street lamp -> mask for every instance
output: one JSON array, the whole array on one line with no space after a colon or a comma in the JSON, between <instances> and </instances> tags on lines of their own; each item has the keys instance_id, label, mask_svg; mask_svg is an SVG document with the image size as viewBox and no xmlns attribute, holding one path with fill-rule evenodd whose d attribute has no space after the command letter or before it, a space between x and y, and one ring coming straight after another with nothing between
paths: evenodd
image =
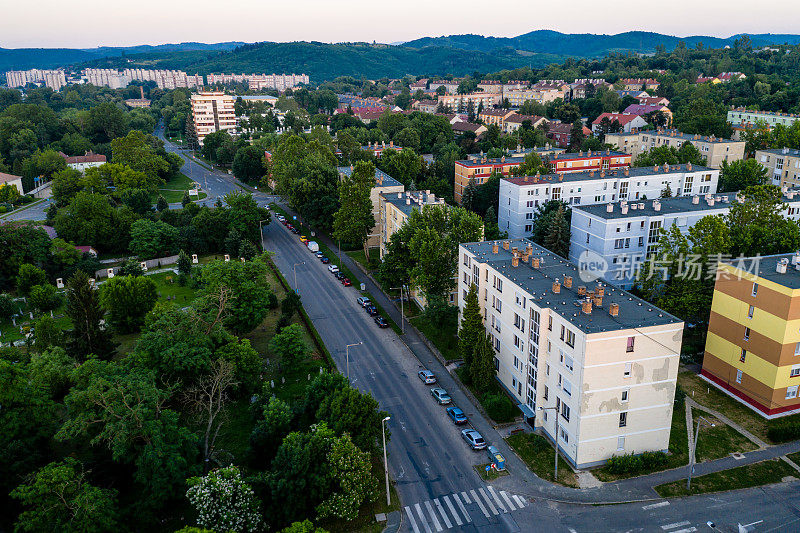
<instances>
[{"instance_id":1,"label":"street lamp","mask_svg":"<svg viewBox=\"0 0 800 533\"><path fill-rule=\"evenodd\" d=\"M262 223L267 220L260 220L259 223L260 234L260 238L262 246L262 252L263 250L263 243L264 239L263 236L263 232Z\"/></svg>"},{"instance_id":2,"label":"street lamp","mask_svg":"<svg viewBox=\"0 0 800 533\"><path fill-rule=\"evenodd\" d=\"M295 293L298 293L297 279L296 276L296 269L295 267L299 265L304 265L305 263L306 262L301 262L293 265L294 280L295 288Z\"/></svg>"},{"instance_id":3,"label":"street lamp","mask_svg":"<svg viewBox=\"0 0 800 533\"><path fill-rule=\"evenodd\" d=\"M389 289L392 290L400 290L401 315L401 331L404 336L404 326L405 320L403 308L404 308L403 303L403 292L404 286L402 285L399 287L393 287Z\"/></svg>"},{"instance_id":4,"label":"street lamp","mask_svg":"<svg viewBox=\"0 0 800 533\"><path fill-rule=\"evenodd\" d=\"M711 422L701 416L698 418L697 427L694 435L694 439L690 455L690 459L689 472L687 478L687 492L690 492L691 481L695 463L695 459L696 449L701 423L704 422L710 427L715 427L715 424Z\"/></svg>"},{"instance_id":5,"label":"street lamp","mask_svg":"<svg viewBox=\"0 0 800 533\"><path fill-rule=\"evenodd\" d=\"M555 430L554 437L555 459L555 466L554 468L555 472L554 481L557 482L558 466L558 432L559 428L558 417L559 415L557 406L548 407L544 407L540 406L539 409L544 411L549 410L555 410Z\"/></svg>"},{"instance_id":6,"label":"street lamp","mask_svg":"<svg viewBox=\"0 0 800 533\"><path fill-rule=\"evenodd\" d=\"M391 417L387 416L382 421L383 450L384 454L385 474L386 486L387 506L391 506L389 485L388 468L387 454L386 450L385 427L385 423L391 419Z\"/></svg>"},{"instance_id":7,"label":"street lamp","mask_svg":"<svg viewBox=\"0 0 800 533\"><path fill-rule=\"evenodd\" d=\"M363 341L359 341L361 342L346 345L346 371L348 382L349 380L349 348L355 346L363 345Z\"/></svg>"}]
</instances>

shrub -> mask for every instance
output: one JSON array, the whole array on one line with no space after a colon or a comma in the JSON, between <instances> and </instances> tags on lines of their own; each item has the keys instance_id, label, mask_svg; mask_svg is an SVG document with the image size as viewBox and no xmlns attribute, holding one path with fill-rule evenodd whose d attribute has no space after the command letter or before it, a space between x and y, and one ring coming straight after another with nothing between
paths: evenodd
<instances>
[{"instance_id":1,"label":"shrub","mask_svg":"<svg viewBox=\"0 0 800 533\"><path fill-rule=\"evenodd\" d=\"M489 417L498 422L507 422L513 420L518 413L516 406L510 400L506 395L501 392L495 393L488 393L484 395L482 403Z\"/></svg>"},{"instance_id":2,"label":"shrub","mask_svg":"<svg viewBox=\"0 0 800 533\"><path fill-rule=\"evenodd\" d=\"M778 425L769 427L767 433L767 437L774 442L783 442L800 439L800 424L796 423L783 423Z\"/></svg>"},{"instance_id":3,"label":"shrub","mask_svg":"<svg viewBox=\"0 0 800 533\"><path fill-rule=\"evenodd\" d=\"M645 452L639 455L628 454L617 456L612 456L607 462L605 467L609 473L616 474L631 474L662 469L668 464L668 457L666 453L660 452Z\"/></svg>"}]
</instances>

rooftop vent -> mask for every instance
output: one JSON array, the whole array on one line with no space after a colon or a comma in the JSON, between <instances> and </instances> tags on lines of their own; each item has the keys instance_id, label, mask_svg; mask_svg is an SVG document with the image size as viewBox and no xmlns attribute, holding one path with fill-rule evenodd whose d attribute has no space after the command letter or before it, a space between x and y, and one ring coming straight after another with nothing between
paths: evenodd
<instances>
[{"instance_id":1,"label":"rooftop vent","mask_svg":"<svg viewBox=\"0 0 800 533\"><path fill-rule=\"evenodd\" d=\"M619 314L619 304L617 303L611 303L609 307L609 314L614 317L617 317Z\"/></svg>"},{"instance_id":2,"label":"rooftop vent","mask_svg":"<svg viewBox=\"0 0 800 533\"><path fill-rule=\"evenodd\" d=\"M587 290L585 286L579 286L577 289L579 297L580 296L585 296L587 292Z\"/></svg>"},{"instance_id":3,"label":"rooftop vent","mask_svg":"<svg viewBox=\"0 0 800 533\"><path fill-rule=\"evenodd\" d=\"M564 280L563 284L565 288L572 288L572 286L573 278L570 276L564 276Z\"/></svg>"},{"instance_id":4,"label":"rooftop vent","mask_svg":"<svg viewBox=\"0 0 800 533\"><path fill-rule=\"evenodd\" d=\"M559 294L561 289L561 285L560 281L557 279L553 281L552 290L554 294Z\"/></svg>"},{"instance_id":5,"label":"rooftop vent","mask_svg":"<svg viewBox=\"0 0 800 533\"><path fill-rule=\"evenodd\" d=\"M614 211L613 204L610 203L606 205L606 210L608 213L612 213Z\"/></svg>"},{"instance_id":6,"label":"rooftop vent","mask_svg":"<svg viewBox=\"0 0 800 533\"><path fill-rule=\"evenodd\" d=\"M654 200L653 203L653 209L656 211L660 211L661 209L661 202L658 200Z\"/></svg>"},{"instance_id":7,"label":"rooftop vent","mask_svg":"<svg viewBox=\"0 0 800 533\"><path fill-rule=\"evenodd\" d=\"M699 204L700 197L698 196L693 196L692 199L692 204L696 205Z\"/></svg>"},{"instance_id":8,"label":"rooftop vent","mask_svg":"<svg viewBox=\"0 0 800 533\"><path fill-rule=\"evenodd\" d=\"M503 249L508 251L510 246L510 241L506 240L504 241L503 242Z\"/></svg>"},{"instance_id":9,"label":"rooftop vent","mask_svg":"<svg viewBox=\"0 0 800 533\"><path fill-rule=\"evenodd\" d=\"M788 262L789 264L788 258L783 258L777 263L776 267L776 271L779 273L784 274L787 272Z\"/></svg>"},{"instance_id":10,"label":"rooftop vent","mask_svg":"<svg viewBox=\"0 0 800 533\"><path fill-rule=\"evenodd\" d=\"M499 251L499 246L497 242L496 241L492 243L492 253L497 254Z\"/></svg>"},{"instance_id":11,"label":"rooftop vent","mask_svg":"<svg viewBox=\"0 0 800 533\"><path fill-rule=\"evenodd\" d=\"M540 265L540 258L536 257L532 259L532 264L533 268L538 269L539 269Z\"/></svg>"},{"instance_id":12,"label":"rooftop vent","mask_svg":"<svg viewBox=\"0 0 800 533\"><path fill-rule=\"evenodd\" d=\"M590 315L592 311L592 300L588 298L587 298L582 301L581 308L582 306L582 312L585 314Z\"/></svg>"}]
</instances>

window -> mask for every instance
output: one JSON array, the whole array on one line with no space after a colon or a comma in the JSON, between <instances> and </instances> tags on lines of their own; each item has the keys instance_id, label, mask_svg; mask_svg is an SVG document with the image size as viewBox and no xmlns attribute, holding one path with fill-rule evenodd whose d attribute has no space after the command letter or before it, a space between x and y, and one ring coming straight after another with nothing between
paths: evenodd
<instances>
[{"instance_id":1,"label":"window","mask_svg":"<svg viewBox=\"0 0 800 533\"><path fill-rule=\"evenodd\" d=\"M624 244L624 239L615 239L614 244L614 249L622 249Z\"/></svg>"},{"instance_id":2,"label":"window","mask_svg":"<svg viewBox=\"0 0 800 533\"><path fill-rule=\"evenodd\" d=\"M751 331L749 327L745 327L744 338L745 341L748 341L750 337L750 333Z\"/></svg>"},{"instance_id":3,"label":"window","mask_svg":"<svg viewBox=\"0 0 800 533\"><path fill-rule=\"evenodd\" d=\"M626 352L633 352L634 350L634 345L635 337L628 337L627 341Z\"/></svg>"},{"instance_id":4,"label":"window","mask_svg":"<svg viewBox=\"0 0 800 533\"><path fill-rule=\"evenodd\" d=\"M799 386L795 385L793 386L787 387L785 399L789 399L796 398L797 394L798 387Z\"/></svg>"},{"instance_id":5,"label":"window","mask_svg":"<svg viewBox=\"0 0 800 533\"><path fill-rule=\"evenodd\" d=\"M741 351L740 358L740 362L744 363L746 359L746 349L742 348Z\"/></svg>"},{"instance_id":6,"label":"window","mask_svg":"<svg viewBox=\"0 0 800 533\"><path fill-rule=\"evenodd\" d=\"M800 342L797 342L795 346L794 355L796 356L800 355Z\"/></svg>"},{"instance_id":7,"label":"window","mask_svg":"<svg viewBox=\"0 0 800 533\"><path fill-rule=\"evenodd\" d=\"M625 363L625 367L623 377L627 378L631 376L632 364L633 363Z\"/></svg>"},{"instance_id":8,"label":"window","mask_svg":"<svg viewBox=\"0 0 800 533\"><path fill-rule=\"evenodd\" d=\"M570 408L566 405L567 404L562 402L561 405L561 415L565 420L565 421L569 422L570 414Z\"/></svg>"},{"instance_id":9,"label":"window","mask_svg":"<svg viewBox=\"0 0 800 533\"><path fill-rule=\"evenodd\" d=\"M625 448L625 437L618 437L617 444L617 451L623 451Z\"/></svg>"},{"instance_id":10,"label":"window","mask_svg":"<svg viewBox=\"0 0 800 533\"><path fill-rule=\"evenodd\" d=\"M525 329L525 320L515 313L514 316L514 326L522 332L524 333Z\"/></svg>"},{"instance_id":11,"label":"window","mask_svg":"<svg viewBox=\"0 0 800 533\"><path fill-rule=\"evenodd\" d=\"M619 427L626 427L627 423L627 412L621 412L619 416Z\"/></svg>"},{"instance_id":12,"label":"window","mask_svg":"<svg viewBox=\"0 0 800 533\"><path fill-rule=\"evenodd\" d=\"M568 434L563 427L560 427L559 430L561 439L566 443L570 442L569 441L569 436Z\"/></svg>"},{"instance_id":13,"label":"window","mask_svg":"<svg viewBox=\"0 0 800 533\"><path fill-rule=\"evenodd\" d=\"M622 392L621 397L621 401L623 402L627 402L629 397L629 389L624 389Z\"/></svg>"},{"instance_id":14,"label":"window","mask_svg":"<svg viewBox=\"0 0 800 533\"><path fill-rule=\"evenodd\" d=\"M565 342L569 347L574 348L575 342L575 333L570 330L566 330L566 338Z\"/></svg>"},{"instance_id":15,"label":"window","mask_svg":"<svg viewBox=\"0 0 800 533\"><path fill-rule=\"evenodd\" d=\"M551 331L552 331L553 323L552 316L549 316L548 319L548 330Z\"/></svg>"},{"instance_id":16,"label":"window","mask_svg":"<svg viewBox=\"0 0 800 533\"><path fill-rule=\"evenodd\" d=\"M790 377L795 377L800 376L800 366L794 366L793 368L792 366L790 373Z\"/></svg>"},{"instance_id":17,"label":"window","mask_svg":"<svg viewBox=\"0 0 800 533\"><path fill-rule=\"evenodd\" d=\"M526 223L524 232L528 233L532 231L532 224L527 224Z\"/></svg>"},{"instance_id":18,"label":"window","mask_svg":"<svg viewBox=\"0 0 800 533\"><path fill-rule=\"evenodd\" d=\"M758 285L757 283L753 283L752 292L752 296L755 297L757 296L758 290Z\"/></svg>"},{"instance_id":19,"label":"window","mask_svg":"<svg viewBox=\"0 0 800 533\"><path fill-rule=\"evenodd\" d=\"M561 325L560 334L560 340L562 340L562 342L565 338L565 332L566 330L564 325Z\"/></svg>"},{"instance_id":20,"label":"window","mask_svg":"<svg viewBox=\"0 0 800 533\"><path fill-rule=\"evenodd\" d=\"M523 349L523 346L521 341L520 338L515 335L514 336L514 346L519 349ZM515 362L514 367L517 368L517 361L515 356Z\"/></svg>"},{"instance_id":21,"label":"window","mask_svg":"<svg viewBox=\"0 0 800 533\"><path fill-rule=\"evenodd\" d=\"M544 386L543 397L544 400L548 400L548 394L549 390L547 386ZM546 414L546 411L545 412Z\"/></svg>"},{"instance_id":22,"label":"window","mask_svg":"<svg viewBox=\"0 0 800 533\"><path fill-rule=\"evenodd\" d=\"M737 370L736 380L736 384L737 383L741 384L742 380L742 376L743 374L741 370Z\"/></svg>"},{"instance_id":23,"label":"window","mask_svg":"<svg viewBox=\"0 0 800 533\"><path fill-rule=\"evenodd\" d=\"M565 367L571 372L573 371L573 359L570 357L566 355L562 354L562 361Z\"/></svg>"},{"instance_id":24,"label":"window","mask_svg":"<svg viewBox=\"0 0 800 533\"><path fill-rule=\"evenodd\" d=\"M562 381L562 388L567 395L571 397L571 384L568 380L564 379Z\"/></svg>"},{"instance_id":25,"label":"window","mask_svg":"<svg viewBox=\"0 0 800 533\"><path fill-rule=\"evenodd\" d=\"M750 305L749 307L748 314L748 318L751 319L753 318L755 309L753 305Z\"/></svg>"}]
</instances>

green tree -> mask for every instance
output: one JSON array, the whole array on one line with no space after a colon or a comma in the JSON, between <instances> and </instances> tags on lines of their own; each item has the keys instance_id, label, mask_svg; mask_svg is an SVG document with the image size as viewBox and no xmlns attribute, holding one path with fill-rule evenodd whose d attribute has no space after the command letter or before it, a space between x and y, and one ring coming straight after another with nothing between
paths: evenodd
<instances>
[{"instance_id":1,"label":"green tree","mask_svg":"<svg viewBox=\"0 0 800 533\"><path fill-rule=\"evenodd\" d=\"M129 247L130 251L141 259L149 259L163 256L170 255L174 252L178 236L178 229L162 221L154 221L145 219L141 219L136 221L132 224L130 229L131 239Z\"/></svg>"},{"instance_id":2,"label":"green tree","mask_svg":"<svg viewBox=\"0 0 800 533\"><path fill-rule=\"evenodd\" d=\"M104 532L117 529L117 491L112 489L103 489L93 485L89 482L87 473L76 459L68 458L59 463L53 462L41 468L25 483L17 487L10 495L19 501L26 509L20 513L15 526L17 531L39 532L44 531L58 531L80 533Z\"/></svg>"},{"instance_id":3,"label":"green tree","mask_svg":"<svg viewBox=\"0 0 800 533\"><path fill-rule=\"evenodd\" d=\"M480 341L485 335L485 329L483 323L480 306L478 300L477 284L471 284L469 291L467 294L462 314L461 326L459 332L459 352L465 363L468 370L473 360L473 354Z\"/></svg>"},{"instance_id":4,"label":"green tree","mask_svg":"<svg viewBox=\"0 0 800 533\"><path fill-rule=\"evenodd\" d=\"M358 244L363 246L365 254L368 258L367 240L371 230L375 225L375 221L372 211L373 207L370 196L372 188L375 184L375 166L370 162L358 161L350 175L344 175L339 184L339 210L334 214L333 231L333 237L349 244Z\"/></svg>"},{"instance_id":5,"label":"green tree","mask_svg":"<svg viewBox=\"0 0 800 533\"><path fill-rule=\"evenodd\" d=\"M16 286L19 294L25 296L29 296L33 287L40 285L45 285L47 282L47 277L45 272L41 269L33 265L27 263L20 266L16 279Z\"/></svg>"},{"instance_id":6,"label":"green tree","mask_svg":"<svg viewBox=\"0 0 800 533\"><path fill-rule=\"evenodd\" d=\"M163 181L170 173L171 167L159 140L150 135L134 130L129 133L124 137L117 138L111 141L112 162L117 164L124 165L135 171L143 173L150 179ZM159 152L163 152L163 156Z\"/></svg>"},{"instance_id":7,"label":"green tree","mask_svg":"<svg viewBox=\"0 0 800 533\"><path fill-rule=\"evenodd\" d=\"M65 347L66 341L64 332L57 323L55 319L46 314L40 316L34 324L34 345L37 351L42 352L51 347Z\"/></svg>"},{"instance_id":8,"label":"green tree","mask_svg":"<svg viewBox=\"0 0 800 533\"><path fill-rule=\"evenodd\" d=\"M143 189L125 189L120 193L120 198L123 204L128 206L135 214L142 215L152 211L152 203L149 192Z\"/></svg>"},{"instance_id":9,"label":"green tree","mask_svg":"<svg viewBox=\"0 0 800 533\"><path fill-rule=\"evenodd\" d=\"M253 145L248 145L237 150L233 160L232 169L234 176L238 179L246 183L257 183L261 178L265 172L262 162L264 155L264 151Z\"/></svg>"},{"instance_id":10,"label":"green tree","mask_svg":"<svg viewBox=\"0 0 800 533\"><path fill-rule=\"evenodd\" d=\"M730 164L724 160L720 168L719 192L729 192L742 191L751 186L766 184L768 179L768 170L754 159L748 159L746 160L737 160Z\"/></svg>"},{"instance_id":11,"label":"green tree","mask_svg":"<svg viewBox=\"0 0 800 533\"><path fill-rule=\"evenodd\" d=\"M65 312L73 324L73 328L69 333L69 351L75 357L81 360L92 354L101 357L109 357L115 348L109 334L100 323L105 315L100 305L98 291L89 282L89 277L85 272L78 270L67 282L65 288L66 299Z\"/></svg>"},{"instance_id":12,"label":"green tree","mask_svg":"<svg viewBox=\"0 0 800 533\"><path fill-rule=\"evenodd\" d=\"M331 477L338 485L332 494L317 506L317 511L319 518L333 517L348 520L354 520L358 516L360 507L366 502L371 502L377 500L378 490L378 483L372 474L369 454L360 450L352 441L349 434L345 433L332 446L327 457Z\"/></svg>"},{"instance_id":13,"label":"green tree","mask_svg":"<svg viewBox=\"0 0 800 533\"><path fill-rule=\"evenodd\" d=\"M475 348L472 364L469 369L471 381L474 388L480 392L485 392L491 388L494 383L495 373L494 360L495 356L491 336L483 335Z\"/></svg>"},{"instance_id":14,"label":"green tree","mask_svg":"<svg viewBox=\"0 0 800 533\"><path fill-rule=\"evenodd\" d=\"M198 515L197 521L199 526L216 531L232 532L236 533L262 531L262 520L258 509L260 504L252 488L244 480L238 468L234 465L213 470L203 477L194 477L187 480L189 487L186 495Z\"/></svg>"},{"instance_id":15,"label":"green tree","mask_svg":"<svg viewBox=\"0 0 800 533\"><path fill-rule=\"evenodd\" d=\"M279 357L283 364L290 366L296 365L300 362L309 354L310 350L303 337L303 328L298 324L292 324L285 327L270 340L269 346L270 350L275 356Z\"/></svg>"},{"instance_id":16,"label":"green tree","mask_svg":"<svg viewBox=\"0 0 800 533\"><path fill-rule=\"evenodd\" d=\"M160 212L166 211L169 207L169 206L166 200L163 195L159 194L156 205L156 209Z\"/></svg>"},{"instance_id":17,"label":"green tree","mask_svg":"<svg viewBox=\"0 0 800 533\"><path fill-rule=\"evenodd\" d=\"M800 248L800 229L795 221L785 218L782 213L784 208L779 187L771 185L756 185L746 188L741 194L743 202L733 202L725 220L729 228L736 228L731 233L731 253L735 255L743 254L747 256L778 254L794 250Z\"/></svg>"},{"instance_id":18,"label":"green tree","mask_svg":"<svg viewBox=\"0 0 800 533\"><path fill-rule=\"evenodd\" d=\"M338 435L349 434L352 438L354 443L361 449L372 453L377 452L377 443L381 434L381 421L387 414L379 410L377 402L370 393L363 393L349 385L338 389L322 399L316 413L317 422L323 422Z\"/></svg>"},{"instance_id":19,"label":"green tree","mask_svg":"<svg viewBox=\"0 0 800 533\"><path fill-rule=\"evenodd\" d=\"M29 302L32 307L43 313L56 309L61 305L61 299L57 292L56 288L48 283L36 285L31 288L29 296Z\"/></svg>"},{"instance_id":20,"label":"green tree","mask_svg":"<svg viewBox=\"0 0 800 533\"><path fill-rule=\"evenodd\" d=\"M263 409L263 419L257 422L250 436L248 454L250 466L257 470L267 470L274 457L283 439L291 430L294 417L291 406L282 400L272 395ZM273 393L265 386L264 391L265 395Z\"/></svg>"},{"instance_id":21,"label":"green tree","mask_svg":"<svg viewBox=\"0 0 800 533\"><path fill-rule=\"evenodd\" d=\"M133 258L129 258L120 265L119 269L116 273L117 276L144 276L144 271L141 265L141 262Z\"/></svg>"},{"instance_id":22,"label":"green tree","mask_svg":"<svg viewBox=\"0 0 800 533\"><path fill-rule=\"evenodd\" d=\"M321 528L315 527L310 520L307 519L301 522L294 522L289 526L280 531L282 533L328 533L327 531Z\"/></svg>"},{"instance_id":23,"label":"green tree","mask_svg":"<svg viewBox=\"0 0 800 533\"><path fill-rule=\"evenodd\" d=\"M550 222L544 242L544 246L549 250L556 254L566 258L569 252L570 232L570 228L569 223L566 219L565 212L563 206L559 206L555 212Z\"/></svg>"},{"instance_id":24,"label":"green tree","mask_svg":"<svg viewBox=\"0 0 800 533\"><path fill-rule=\"evenodd\" d=\"M10 295L6 294L0 294L0 320L9 320L17 310L17 306L12 299Z\"/></svg>"},{"instance_id":25,"label":"green tree","mask_svg":"<svg viewBox=\"0 0 800 533\"><path fill-rule=\"evenodd\" d=\"M100 293L100 302L110 313L110 321L115 328L122 333L129 333L139 330L144 323L144 317L154 306L158 298L156 284L151 278L144 276L116 276L105 283L102 287Z\"/></svg>"},{"instance_id":26,"label":"green tree","mask_svg":"<svg viewBox=\"0 0 800 533\"><path fill-rule=\"evenodd\" d=\"M550 167L545 163L537 153L533 152L526 155L522 163L510 172L515 176L528 176L545 175L551 173Z\"/></svg>"},{"instance_id":27,"label":"green tree","mask_svg":"<svg viewBox=\"0 0 800 533\"><path fill-rule=\"evenodd\" d=\"M187 253L183 250L180 250L177 261L176 265L180 274L189 275L191 274L192 266L191 259Z\"/></svg>"}]
</instances>

